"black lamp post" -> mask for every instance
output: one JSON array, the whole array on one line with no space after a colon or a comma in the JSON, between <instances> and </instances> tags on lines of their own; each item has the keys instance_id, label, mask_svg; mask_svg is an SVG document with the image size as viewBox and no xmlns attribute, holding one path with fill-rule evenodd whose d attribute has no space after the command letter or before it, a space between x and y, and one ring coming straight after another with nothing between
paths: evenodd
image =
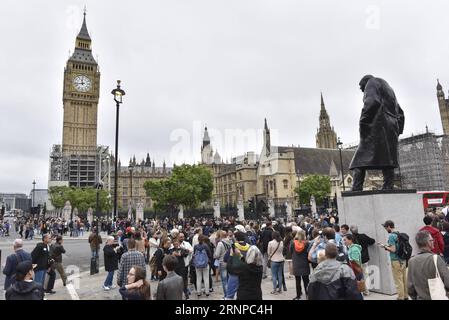
<instances>
[{"instance_id":1,"label":"black lamp post","mask_svg":"<svg viewBox=\"0 0 449 320\"><path fill-rule=\"evenodd\" d=\"M297 191L298 199L298 208L301 208L300 197L300 192L299 194L300 188L300 170L298 169L297 168L296 173L298 181L297 183L297 187L298 193Z\"/></svg>"},{"instance_id":2,"label":"black lamp post","mask_svg":"<svg viewBox=\"0 0 449 320\"><path fill-rule=\"evenodd\" d=\"M122 99L126 92L122 90L120 86L121 81L117 79L117 88L113 90L111 92L114 96L114 100L116 103L116 123L115 146L115 157L114 186L114 208L113 217L111 218L117 217L117 195L118 189L117 191L118 185L118 144L119 122L119 108L121 103L122 105Z\"/></svg>"},{"instance_id":3,"label":"black lamp post","mask_svg":"<svg viewBox=\"0 0 449 320\"><path fill-rule=\"evenodd\" d=\"M101 220L100 219L99 200L99 193L103 188L103 184L100 182L96 184L96 211L97 221Z\"/></svg>"},{"instance_id":4,"label":"black lamp post","mask_svg":"<svg viewBox=\"0 0 449 320\"><path fill-rule=\"evenodd\" d=\"M345 191L344 173L343 169L342 154L342 147L343 143L341 141L338 137L337 146L339 150L340 159L341 171L342 176L343 192Z\"/></svg>"},{"instance_id":5,"label":"black lamp post","mask_svg":"<svg viewBox=\"0 0 449 320\"><path fill-rule=\"evenodd\" d=\"M32 206L33 218L34 220L34 216L35 210L34 212L35 208L34 210L35 202L35 187L36 183L34 179L33 182L33 187L32 202Z\"/></svg>"},{"instance_id":6,"label":"black lamp post","mask_svg":"<svg viewBox=\"0 0 449 320\"><path fill-rule=\"evenodd\" d=\"M132 217L133 199L133 193L132 195L133 189L131 188L133 188L132 184L133 172L134 167L131 163L128 167L128 168L130 175L130 201L129 201L131 208L131 221L133 217Z\"/></svg>"}]
</instances>

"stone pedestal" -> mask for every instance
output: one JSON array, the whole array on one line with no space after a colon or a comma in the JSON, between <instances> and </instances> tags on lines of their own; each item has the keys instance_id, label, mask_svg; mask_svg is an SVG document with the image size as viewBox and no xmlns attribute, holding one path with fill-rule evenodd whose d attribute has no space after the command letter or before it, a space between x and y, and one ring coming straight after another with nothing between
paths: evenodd
<instances>
[{"instance_id":1,"label":"stone pedestal","mask_svg":"<svg viewBox=\"0 0 449 320\"><path fill-rule=\"evenodd\" d=\"M417 253L417 249L414 238L417 232L423 224L422 219L424 215L422 196L416 193L416 190L394 190L392 191L375 191L353 192L343 192L342 197L338 197L339 224L356 225L358 226L359 233L364 233L376 240L376 244L369 247L369 253L370 257L369 266L369 271L370 277L366 282L371 291L391 295L395 294L396 290L392 274L389 253L377 245L377 242L387 244L388 234L381 224L388 220L392 220L395 224L396 231L409 234L410 242L413 247L413 253Z\"/></svg>"},{"instance_id":2,"label":"stone pedestal","mask_svg":"<svg viewBox=\"0 0 449 320\"><path fill-rule=\"evenodd\" d=\"M288 221L291 221L293 217L293 213L292 208L290 201L287 200L285 204L286 208L286 212Z\"/></svg>"},{"instance_id":3,"label":"stone pedestal","mask_svg":"<svg viewBox=\"0 0 449 320\"><path fill-rule=\"evenodd\" d=\"M183 207L181 204L179 207L178 220L180 220L184 219L184 216Z\"/></svg>"},{"instance_id":4,"label":"stone pedestal","mask_svg":"<svg viewBox=\"0 0 449 320\"><path fill-rule=\"evenodd\" d=\"M245 219L244 214L244 208L243 201L241 200L239 200L237 205L238 213L238 217L239 221L243 221Z\"/></svg>"},{"instance_id":5,"label":"stone pedestal","mask_svg":"<svg viewBox=\"0 0 449 320\"><path fill-rule=\"evenodd\" d=\"M268 202L268 209L269 217L271 218L275 218L275 211L274 204L272 199L269 199Z\"/></svg>"},{"instance_id":6,"label":"stone pedestal","mask_svg":"<svg viewBox=\"0 0 449 320\"><path fill-rule=\"evenodd\" d=\"M214 208L214 218L220 218L220 205L218 201L216 201L213 208Z\"/></svg>"},{"instance_id":7,"label":"stone pedestal","mask_svg":"<svg viewBox=\"0 0 449 320\"><path fill-rule=\"evenodd\" d=\"M143 203L139 202L136 206L136 221L143 221L144 219L144 207Z\"/></svg>"}]
</instances>

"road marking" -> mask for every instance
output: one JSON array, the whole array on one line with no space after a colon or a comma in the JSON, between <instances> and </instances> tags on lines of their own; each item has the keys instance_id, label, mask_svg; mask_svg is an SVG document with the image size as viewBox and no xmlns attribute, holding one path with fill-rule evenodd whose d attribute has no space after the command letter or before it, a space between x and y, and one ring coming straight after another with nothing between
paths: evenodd
<instances>
[{"instance_id":1,"label":"road marking","mask_svg":"<svg viewBox=\"0 0 449 320\"><path fill-rule=\"evenodd\" d=\"M66 288L69 293L69 296L70 294L72 300L80 300L80 299L73 285L72 284L68 284L67 283Z\"/></svg>"}]
</instances>

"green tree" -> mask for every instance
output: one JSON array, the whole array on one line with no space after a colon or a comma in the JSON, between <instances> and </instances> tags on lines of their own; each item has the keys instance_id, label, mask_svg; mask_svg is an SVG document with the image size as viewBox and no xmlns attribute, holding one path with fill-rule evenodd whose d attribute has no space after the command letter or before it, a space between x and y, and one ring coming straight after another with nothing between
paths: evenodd
<instances>
[{"instance_id":1,"label":"green tree","mask_svg":"<svg viewBox=\"0 0 449 320\"><path fill-rule=\"evenodd\" d=\"M304 179L300 184L299 188L295 188L295 191L298 195L302 204L310 204L310 199L312 195L314 196L317 204L322 205L325 197L329 196L331 189L331 182L330 177L322 175L307 175Z\"/></svg>"},{"instance_id":2,"label":"green tree","mask_svg":"<svg viewBox=\"0 0 449 320\"><path fill-rule=\"evenodd\" d=\"M72 207L72 211L76 207L80 213L85 213L90 208L96 209L96 199L97 189L90 187L86 188L64 187L51 187L49 191L50 195L50 199L53 205L57 209L63 208L66 202L69 201ZM109 211L111 207L110 202L108 196L108 192L105 190L99 190L99 208L100 212L105 211Z\"/></svg>"},{"instance_id":3,"label":"green tree","mask_svg":"<svg viewBox=\"0 0 449 320\"><path fill-rule=\"evenodd\" d=\"M202 202L210 200L212 196L213 184L213 178L211 173L208 169L201 165L188 165L184 165L175 167L170 178L157 181L147 181L143 184L147 194L155 203L155 210L175 210L179 208L179 205L183 205L187 209L192 209L198 207Z\"/></svg>"}]
</instances>

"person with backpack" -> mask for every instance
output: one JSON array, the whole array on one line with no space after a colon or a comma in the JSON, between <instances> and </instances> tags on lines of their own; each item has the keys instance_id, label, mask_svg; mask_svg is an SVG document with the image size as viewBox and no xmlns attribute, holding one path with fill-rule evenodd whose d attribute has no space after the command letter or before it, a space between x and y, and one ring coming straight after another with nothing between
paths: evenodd
<instances>
[{"instance_id":1,"label":"person with backpack","mask_svg":"<svg viewBox=\"0 0 449 320\"><path fill-rule=\"evenodd\" d=\"M226 253L224 257L224 262L229 263L231 253L237 249L240 253L242 257L245 257L247 253L251 246L246 242L246 234L242 232L237 231L234 236L236 241L232 244L230 249ZM225 300L233 300L239 288L239 279L238 274L234 273L232 267L231 269L227 267L228 275L227 290Z\"/></svg>"},{"instance_id":2,"label":"person with backpack","mask_svg":"<svg viewBox=\"0 0 449 320\"><path fill-rule=\"evenodd\" d=\"M407 276L406 271L407 265L407 261L411 256L411 247L406 234L395 232L395 226L394 221L388 220L382 225L389 234L388 241L387 245L381 245L385 250L389 252L390 257L393 276L398 295L398 300L408 300Z\"/></svg>"},{"instance_id":3,"label":"person with backpack","mask_svg":"<svg viewBox=\"0 0 449 320\"><path fill-rule=\"evenodd\" d=\"M219 262L219 271L223 289L224 297L226 297L228 276L227 269L227 265L224 259L226 252L230 250L232 244L228 237L227 231L220 230L219 233L220 240L217 245L214 255L214 259Z\"/></svg>"},{"instance_id":4,"label":"person with backpack","mask_svg":"<svg viewBox=\"0 0 449 320\"><path fill-rule=\"evenodd\" d=\"M198 238L198 244L194 246L194 250L192 262L196 272L196 286L197 296L201 298L202 292L202 282L204 282L204 290L207 297L210 295L209 288L210 263L212 260L212 253L209 246L206 243L206 235L200 234Z\"/></svg>"},{"instance_id":5,"label":"person with backpack","mask_svg":"<svg viewBox=\"0 0 449 320\"><path fill-rule=\"evenodd\" d=\"M227 267L228 271L238 277L238 281L237 300L262 300L262 288L261 288L263 268L263 259L262 254L256 246L248 246L248 250L244 254L238 249L238 245L231 248L230 257Z\"/></svg>"},{"instance_id":6,"label":"person with backpack","mask_svg":"<svg viewBox=\"0 0 449 320\"><path fill-rule=\"evenodd\" d=\"M304 231L301 230L296 232L295 239L290 243L289 250L290 254L292 258L292 273L295 277L296 283L296 297L292 300L300 300L302 295L301 280L302 280L304 287L305 294L308 295L308 289L310 269L309 260L308 262L307 253L308 243L306 239L306 235Z\"/></svg>"}]
</instances>

